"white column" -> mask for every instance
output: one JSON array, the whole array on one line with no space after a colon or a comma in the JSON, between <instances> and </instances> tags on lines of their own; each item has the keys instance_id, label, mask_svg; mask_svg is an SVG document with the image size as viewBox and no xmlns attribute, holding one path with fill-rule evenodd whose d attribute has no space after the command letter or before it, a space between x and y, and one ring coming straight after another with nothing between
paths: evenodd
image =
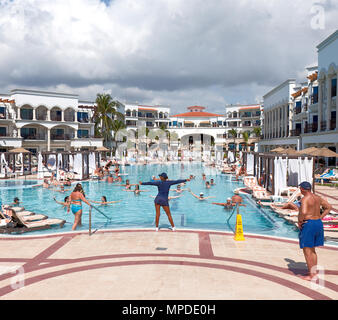
<instances>
[{"instance_id":1,"label":"white column","mask_svg":"<svg viewBox=\"0 0 338 320\"><path fill-rule=\"evenodd\" d=\"M47 130L47 151L50 151L50 133L51 129L49 127Z\"/></svg>"},{"instance_id":2,"label":"white column","mask_svg":"<svg viewBox=\"0 0 338 320\"><path fill-rule=\"evenodd\" d=\"M287 110L287 105L286 105L282 108L284 108L284 137L287 137L288 136L287 127L288 120L287 116L288 108Z\"/></svg>"},{"instance_id":3,"label":"white column","mask_svg":"<svg viewBox=\"0 0 338 320\"><path fill-rule=\"evenodd\" d=\"M322 85L323 83L320 79L318 82L318 127L317 132L320 132L320 126L322 119L322 109L323 91L323 87Z\"/></svg>"},{"instance_id":4,"label":"white column","mask_svg":"<svg viewBox=\"0 0 338 320\"><path fill-rule=\"evenodd\" d=\"M64 122L64 110L61 110L61 121Z\"/></svg>"},{"instance_id":5,"label":"white column","mask_svg":"<svg viewBox=\"0 0 338 320\"><path fill-rule=\"evenodd\" d=\"M17 128L18 132L17 135L18 133L18 138L21 138L21 128Z\"/></svg>"},{"instance_id":6,"label":"white column","mask_svg":"<svg viewBox=\"0 0 338 320\"><path fill-rule=\"evenodd\" d=\"M36 108L33 108L33 120L36 120Z\"/></svg>"},{"instance_id":7,"label":"white column","mask_svg":"<svg viewBox=\"0 0 338 320\"><path fill-rule=\"evenodd\" d=\"M77 110L75 110L74 113L74 118L75 122L78 122L78 117Z\"/></svg>"},{"instance_id":8,"label":"white column","mask_svg":"<svg viewBox=\"0 0 338 320\"><path fill-rule=\"evenodd\" d=\"M21 120L21 107L18 107L17 112L17 120Z\"/></svg>"},{"instance_id":9,"label":"white column","mask_svg":"<svg viewBox=\"0 0 338 320\"><path fill-rule=\"evenodd\" d=\"M332 78L328 76L327 79L327 103L326 120L326 131L329 131L330 129L331 111L332 96L331 94L332 82Z\"/></svg>"},{"instance_id":10,"label":"white column","mask_svg":"<svg viewBox=\"0 0 338 320\"><path fill-rule=\"evenodd\" d=\"M49 109L47 109L47 120L50 121L51 119L51 110Z\"/></svg>"}]
</instances>

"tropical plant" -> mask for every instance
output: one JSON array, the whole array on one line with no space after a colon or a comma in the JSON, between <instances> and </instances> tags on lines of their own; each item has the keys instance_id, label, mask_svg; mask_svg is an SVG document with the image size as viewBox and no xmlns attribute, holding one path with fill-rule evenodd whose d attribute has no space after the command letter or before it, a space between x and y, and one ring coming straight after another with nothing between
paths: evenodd
<instances>
[{"instance_id":1,"label":"tropical plant","mask_svg":"<svg viewBox=\"0 0 338 320\"><path fill-rule=\"evenodd\" d=\"M237 134L237 130L233 128L232 129L228 131L228 134L232 136L234 139L234 147L235 145Z\"/></svg>"},{"instance_id":2,"label":"tropical plant","mask_svg":"<svg viewBox=\"0 0 338 320\"><path fill-rule=\"evenodd\" d=\"M246 147L246 152L248 149L248 143L250 135L250 131L244 131L242 134L242 135L244 142L244 143Z\"/></svg>"},{"instance_id":3,"label":"tropical plant","mask_svg":"<svg viewBox=\"0 0 338 320\"><path fill-rule=\"evenodd\" d=\"M117 111L118 102L113 100L109 94L97 94L96 103L96 107L92 119L95 124L95 134L103 138L104 140L104 144L107 148L108 142L112 141L112 133L113 123L115 119L122 121L124 120L124 115Z\"/></svg>"},{"instance_id":4,"label":"tropical plant","mask_svg":"<svg viewBox=\"0 0 338 320\"><path fill-rule=\"evenodd\" d=\"M260 137L261 133L261 127L255 127L253 130L254 133L256 137Z\"/></svg>"}]
</instances>

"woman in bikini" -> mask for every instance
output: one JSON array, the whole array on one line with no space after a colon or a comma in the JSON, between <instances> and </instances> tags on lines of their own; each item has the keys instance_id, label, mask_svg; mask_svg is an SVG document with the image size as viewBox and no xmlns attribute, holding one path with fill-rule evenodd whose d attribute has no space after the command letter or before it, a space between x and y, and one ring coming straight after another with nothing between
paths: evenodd
<instances>
[{"instance_id":1,"label":"woman in bikini","mask_svg":"<svg viewBox=\"0 0 338 320\"><path fill-rule=\"evenodd\" d=\"M85 198L81 184L77 184L73 191L70 195L70 208L75 216L74 223L71 230L75 230L78 225L81 226L82 206L81 201L85 202L87 205L91 206L90 202Z\"/></svg>"}]
</instances>

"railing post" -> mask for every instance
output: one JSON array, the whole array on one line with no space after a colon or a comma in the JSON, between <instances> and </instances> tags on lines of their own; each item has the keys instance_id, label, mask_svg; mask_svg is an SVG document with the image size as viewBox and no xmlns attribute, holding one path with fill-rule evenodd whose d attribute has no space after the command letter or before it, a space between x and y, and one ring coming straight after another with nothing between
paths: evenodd
<instances>
[{"instance_id":1,"label":"railing post","mask_svg":"<svg viewBox=\"0 0 338 320\"><path fill-rule=\"evenodd\" d=\"M89 237L91 234L91 218L92 208L90 205L89 210Z\"/></svg>"}]
</instances>

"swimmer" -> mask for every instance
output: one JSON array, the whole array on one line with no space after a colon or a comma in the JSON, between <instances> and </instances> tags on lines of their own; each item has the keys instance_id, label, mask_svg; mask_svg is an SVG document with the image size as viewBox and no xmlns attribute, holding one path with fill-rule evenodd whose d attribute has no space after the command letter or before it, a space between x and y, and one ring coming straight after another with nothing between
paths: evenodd
<instances>
[{"instance_id":1,"label":"swimmer","mask_svg":"<svg viewBox=\"0 0 338 320\"><path fill-rule=\"evenodd\" d=\"M202 178L205 182L206 179L206 176L203 172L202 177Z\"/></svg>"},{"instance_id":2,"label":"swimmer","mask_svg":"<svg viewBox=\"0 0 338 320\"><path fill-rule=\"evenodd\" d=\"M106 196L102 196L101 199L101 201L97 201L89 200L89 202L101 204L99 205L105 205L114 203L121 202L121 200L115 201L107 201L107 200Z\"/></svg>"},{"instance_id":3,"label":"swimmer","mask_svg":"<svg viewBox=\"0 0 338 320\"><path fill-rule=\"evenodd\" d=\"M20 204L19 198L17 197L16 196L13 200L13 203L10 205L15 206L19 206Z\"/></svg>"},{"instance_id":4,"label":"swimmer","mask_svg":"<svg viewBox=\"0 0 338 320\"><path fill-rule=\"evenodd\" d=\"M60 185L60 190L54 190L61 193L67 192L65 191L69 191L72 189L64 189L64 185Z\"/></svg>"},{"instance_id":5,"label":"swimmer","mask_svg":"<svg viewBox=\"0 0 338 320\"><path fill-rule=\"evenodd\" d=\"M215 198L214 196L204 197L204 193L202 192L201 191L199 196L198 196L195 194L190 190L190 193L196 198L201 201L207 200L207 199L211 198Z\"/></svg>"},{"instance_id":6,"label":"swimmer","mask_svg":"<svg viewBox=\"0 0 338 320\"><path fill-rule=\"evenodd\" d=\"M195 176L191 174L189 177L190 180L195 179Z\"/></svg>"},{"instance_id":7,"label":"swimmer","mask_svg":"<svg viewBox=\"0 0 338 320\"><path fill-rule=\"evenodd\" d=\"M49 186L49 183L47 179L44 179L43 185L42 183L43 188L49 188L50 184Z\"/></svg>"},{"instance_id":8,"label":"swimmer","mask_svg":"<svg viewBox=\"0 0 338 320\"><path fill-rule=\"evenodd\" d=\"M233 204L231 198L227 198L227 199L226 203L218 203L214 202L211 204L217 205L224 206L224 209L230 209L234 206L235 206L234 202Z\"/></svg>"},{"instance_id":9,"label":"swimmer","mask_svg":"<svg viewBox=\"0 0 338 320\"><path fill-rule=\"evenodd\" d=\"M154 201L156 214L155 222L156 228L155 230L158 231L159 220L160 216L160 212L161 206L165 212L172 227L172 231L176 231L175 226L172 218L168 201L169 201L168 196L170 188L173 185L183 183L183 182L190 181L190 179L176 180L172 180L174 181L168 180L167 174L163 172L159 175L160 179L160 181L154 181L143 183L140 180L139 184L142 185L150 185L157 186L158 188L158 193Z\"/></svg>"},{"instance_id":10,"label":"swimmer","mask_svg":"<svg viewBox=\"0 0 338 320\"><path fill-rule=\"evenodd\" d=\"M57 201L55 197L53 197L54 201L58 204L62 205L64 209L65 208L67 208L68 209L70 205L70 200L69 196L67 196L64 198L64 202L61 202Z\"/></svg>"},{"instance_id":11,"label":"swimmer","mask_svg":"<svg viewBox=\"0 0 338 320\"><path fill-rule=\"evenodd\" d=\"M130 190L131 186L136 186L136 184L130 184L130 183L129 179L127 179L125 184L117 184L114 186L125 186L125 190Z\"/></svg>"},{"instance_id":12,"label":"swimmer","mask_svg":"<svg viewBox=\"0 0 338 320\"><path fill-rule=\"evenodd\" d=\"M110 173L107 179L108 184L109 183L113 183L114 181L113 175L111 174Z\"/></svg>"},{"instance_id":13,"label":"swimmer","mask_svg":"<svg viewBox=\"0 0 338 320\"><path fill-rule=\"evenodd\" d=\"M214 183L214 179L211 179L210 182L211 187L212 186L217 184Z\"/></svg>"},{"instance_id":14,"label":"swimmer","mask_svg":"<svg viewBox=\"0 0 338 320\"><path fill-rule=\"evenodd\" d=\"M177 188L173 190L171 190L177 193L181 193L186 190L189 190L187 189L183 189L182 190L181 185L177 185Z\"/></svg>"},{"instance_id":15,"label":"swimmer","mask_svg":"<svg viewBox=\"0 0 338 320\"><path fill-rule=\"evenodd\" d=\"M135 195L137 195L141 193L142 192L149 192L149 190L140 190L139 185L140 184L136 184L135 187L135 189L133 190L124 190L122 191L130 192L134 192Z\"/></svg>"},{"instance_id":16,"label":"swimmer","mask_svg":"<svg viewBox=\"0 0 338 320\"><path fill-rule=\"evenodd\" d=\"M211 188L209 181L206 181L205 186L208 190L209 189Z\"/></svg>"},{"instance_id":17,"label":"swimmer","mask_svg":"<svg viewBox=\"0 0 338 320\"><path fill-rule=\"evenodd\" d=\"M152 176L152 180L156 180L154 181L159 180L161 179L157 178L155 177L157 176Z\"/></svg>"}]
</instances>

